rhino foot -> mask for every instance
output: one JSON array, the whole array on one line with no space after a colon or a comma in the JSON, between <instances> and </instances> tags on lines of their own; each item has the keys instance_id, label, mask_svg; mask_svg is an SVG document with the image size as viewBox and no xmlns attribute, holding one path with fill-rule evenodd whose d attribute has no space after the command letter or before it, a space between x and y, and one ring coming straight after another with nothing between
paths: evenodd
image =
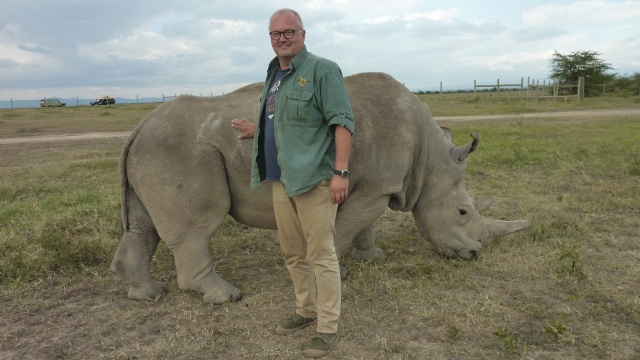
<instances>
[{"instance_id":1,"label":"rhino foot","mask_svg":"<svg viewBox=\"0 0 640 360\"><path fill-rule=\"evenodd\" d=\"M365 250L361 250L354 248L351 253L352 257L359 260L372 261L384 260L386 256L383 250L377 247L373 246Z\"/></svg>"},{"instance_id":2,"label":"rhino foot","mask_svg":"<svg viewBox=\"0 0 640 360\"><path fill-rule=\"evenodd\" d=\"M243 296L243 294L240 290L229 284L223 288L212 291L206 292L203 296L203 301L206 303L216 304L220 304L228 302L235 302L241 300Z\"/></svg>"},{"instance_id":3,"label":"rhino foot","mask_svg":"<svg viewBox=\"0 0 640 360\"><path fill-rule=\"evenodd\" d=\"M168 292L168 289L161 283L157 281L153 280L148 283L141 286L130 286L128 293L128 298L138 300L156 300L164 294Z\"/></svg>"},{"instance_id":4,"label":"rhino foot","mask_svg":"<svg viewBox=\"0 0 640 360\"><path fill-rule=\"evenodd\" d=\"M349 269L342 265L341 264L339 268L340 270L340 276L342 280L346 279L347 278L349 274Z\"/></svg>"}]
</instances>

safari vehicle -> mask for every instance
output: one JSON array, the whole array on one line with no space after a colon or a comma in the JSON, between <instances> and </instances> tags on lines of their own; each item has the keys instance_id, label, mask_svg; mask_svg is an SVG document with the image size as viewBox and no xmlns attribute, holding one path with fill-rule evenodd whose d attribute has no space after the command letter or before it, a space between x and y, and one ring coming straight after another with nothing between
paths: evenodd
<instances>
[{"instance_id":1,"label":"safari vehicle","mask_svg":"<svg viewBox=\"0 0 640 360\"><path fill-rule=\"evenodd\" d=\"M91 102L91 105L106 105L115 104L115 100L114 98L107 95L104 95Z\"/></svg>"},{"instance_id":2,"label":"safari vehicle","mask_svg":"<svg viewBox=\"0 0 640 360\"><path fill-rule=\"evenodd\" d=\"M66 103L60 102L60 100L58 99L44 99L40 101L40 107L62 107L66 106Z\"/></svg>"}]
</instances>

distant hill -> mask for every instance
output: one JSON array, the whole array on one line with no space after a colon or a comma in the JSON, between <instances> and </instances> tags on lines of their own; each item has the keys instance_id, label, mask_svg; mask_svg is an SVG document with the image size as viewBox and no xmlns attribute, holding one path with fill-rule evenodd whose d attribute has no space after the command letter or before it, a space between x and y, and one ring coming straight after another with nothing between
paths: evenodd
<instances>
[{"instance_id":1,"label":"distant hill","mask_svg":"<svg viewBox=\"0 0 640 360\"><path fill-rule=\"evenodd\" d=\"M36 100L0 100L0 109L21 108L40 108L40 99ZM133 99L121 98L115 97L116 103L117 104L151 103L162 102L164 98L156 98L152 97ZM96 100L94 99L61 98L57 98L62 102L66 103L66 106L90 106L91 101ZM166 102L169 99L165 99Z\"/></svg>"}]
</instances>

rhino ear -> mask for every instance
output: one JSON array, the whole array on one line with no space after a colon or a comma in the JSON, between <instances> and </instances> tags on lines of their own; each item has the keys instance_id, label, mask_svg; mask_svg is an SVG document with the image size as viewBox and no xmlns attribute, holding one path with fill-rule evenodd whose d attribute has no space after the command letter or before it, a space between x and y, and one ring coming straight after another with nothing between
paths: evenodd
<instances>
[{"instance_id":1,"label":"rhino ear","mask_svg":"<svg viewBox=\"0 0 640 360\"><path fill-rule=\"evenodd\" d=\"M478 213L482 213L485 210L490 207L493 202L493 199L489 197L480 197L476 199L474 199L474 205Z\"/></svg>"},{"instance_id":2,"label":"rhino ear","mask_svg":"<svg viewBox=\"0 0 640 360\"><path fill-rule=\"evenodd\" d=\"M446 139L450 142L453 142L453 133L450 129L446 127L440 126L444 134L445 138Z\"/></svg>"},{"instance_id":3,"label":"rhino ear","mask_svg":"<svg viewBox=\"0 0 640 360\"><path fill-rule=\"evenodd\" d=\"M452 151L452 156L458 163L462 163L470 153L474 151L477 147L479 142L479 137L476 133L471 133L472 141L462 146L455 147Z\"/></svg>"}]
</instances>

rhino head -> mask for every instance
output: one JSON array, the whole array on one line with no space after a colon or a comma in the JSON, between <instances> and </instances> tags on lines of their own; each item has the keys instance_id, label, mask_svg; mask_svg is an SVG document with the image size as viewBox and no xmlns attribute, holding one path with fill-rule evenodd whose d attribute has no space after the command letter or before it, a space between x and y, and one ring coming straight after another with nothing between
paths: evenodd
<instances>
[{"instance_id":1,"label":"rhino head","mask_svg":"<svg viewBox=\"0 0 640 360\"><path fill-rule=\"evenodd\" d=\"M456 147L452 142L452 132L446 128L442 128L443 133L441 140L447 143L447 146L434 146L429 150L430 174L427 174L423 190L412 211L414 217L422 236L435 246L440 253L447 257L457 257L469 260L476 259L479 255L483 241L496 237L513 233L529 227L529 222L525 220L511 221L503 221L495 220L482 216L481 212L490 205L490 200L475 201L470 197L465 188L464 176L467 156L477 148L480 138L475 134L471 134L473 140L462 146Z\"/></svg>"}]
</instances>

